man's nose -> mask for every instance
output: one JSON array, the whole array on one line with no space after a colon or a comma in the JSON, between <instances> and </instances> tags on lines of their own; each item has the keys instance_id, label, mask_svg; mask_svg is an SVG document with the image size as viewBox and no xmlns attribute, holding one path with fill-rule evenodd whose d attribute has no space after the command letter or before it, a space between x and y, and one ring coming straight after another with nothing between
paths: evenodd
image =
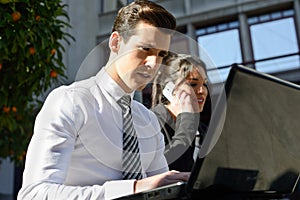
<instances>
[{"instance_id":1,"label":"man's nose","mask_svg":"<svg viewBox=\"0 0 300 200\"><path fill-rule=\"evenodd\" d=\"M158 56L156 55L150 55L152 56L148 56L146 60L146 64L152 68L154 68L158 66L159 63L160 65L159 61L160 61Z\"/></svg>"}]
</instances>

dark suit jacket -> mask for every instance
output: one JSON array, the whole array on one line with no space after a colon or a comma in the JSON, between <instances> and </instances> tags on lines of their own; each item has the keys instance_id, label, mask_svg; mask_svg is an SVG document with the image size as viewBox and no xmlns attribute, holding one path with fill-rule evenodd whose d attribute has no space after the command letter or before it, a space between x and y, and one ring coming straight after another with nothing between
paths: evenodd
<instances>
[{"instance_id":1,"label":"dark suit jacket","mask_svg":"<svg viewBox=\"0 0 300 200\"><path fill-rule=\"evenodd\" d=\"M199 137L203 137L205 132L205 128L204 124L200 123L200 113L181 113L176 117L176 122L170 113L164 105L160 104L151 109L157 116L159 121L162 128L162 132L164 135L166 147L165 148L165 155L169 165L170 170L187 171L191 171L192 167L194 163L193 157L195 146L195 142L197 130L199 130L200 134Z\"/></svg>"}]
</instances>

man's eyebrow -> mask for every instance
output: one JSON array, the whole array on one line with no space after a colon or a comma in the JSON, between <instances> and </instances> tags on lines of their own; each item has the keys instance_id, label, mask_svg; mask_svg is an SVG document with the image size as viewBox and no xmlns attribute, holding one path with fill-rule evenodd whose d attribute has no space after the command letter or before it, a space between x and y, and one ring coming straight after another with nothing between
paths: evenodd
<instances>
[{"instance_id":1,"label":"man's eyebrow","mask_svg":"<svg viewBox=\"0 0 300 200\"><path fill-rule=\"evenodd\" d=\"M140 42L139 45L145 46L150 48L154 48L154 46L152 44L143 42Z\"/></svg>"},{"instance_id":2,"label":"man's eyebrow","mask_svg":"<svg viewBox=\"0 0 300 200\"><path fill-rule=\"evenodd\" d=\"M153 45L153 44L141 41L138 45L140 45L151 48L162 50L167 52L169 51L158 47L160 45Z\"/></svg>"},{"instance_id":3,"label":"man's eyebrow","mask_svg":"<svg viewBox=\"0 0 300 200\"><path fill-rule=\"evenodd\" d=\"M162 53L166 55L168 54L168 50L167 50L160 48L155 47L153 44L147 43L142 41L138 43L138 46L143 46L149 48L155 49L156 50L160 50L160 53Z\"/></svg>"}]
</instances>

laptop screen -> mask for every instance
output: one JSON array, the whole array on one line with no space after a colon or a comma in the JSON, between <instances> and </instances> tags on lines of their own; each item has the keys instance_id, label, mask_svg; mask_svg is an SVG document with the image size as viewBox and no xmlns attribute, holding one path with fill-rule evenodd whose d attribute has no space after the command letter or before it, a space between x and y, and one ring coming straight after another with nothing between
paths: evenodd
<instances>
[{"instance_id":1,"label":"laptop screen","mask_svg":"<svg viewBox=\"0 0 300 200\"><path fill-rule=\"evenodd\" d=\"M269 75L264 74L243 66L233 66L226 82L225 89L227 97L224 126L218 139L214 146L202 162L201 169L197 177L194 185L194 189L199 189L207 187L214 184L222 184L233 189L246 191L253 190L265 191L270 190L274 190L280 192L290 192L293 190L300 171L300 86L287 82Z\"/></svg>"}]
</instances>

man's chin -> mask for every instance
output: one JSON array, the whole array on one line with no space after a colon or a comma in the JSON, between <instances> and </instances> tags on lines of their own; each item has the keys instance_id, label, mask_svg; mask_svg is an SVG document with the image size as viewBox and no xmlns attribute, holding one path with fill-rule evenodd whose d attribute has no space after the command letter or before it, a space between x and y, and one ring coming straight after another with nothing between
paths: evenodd
<instances>
[{"instance_id":1,"label":"man's chin","mask_svg":"<svg viewBox=\"0 0 300 200\"><path fill-rule=\"evenodd\" d=\"M144 85L140 85L136 90L138 91L142 91L147 85L148 84L142 84Z\"/></svg>"}]
</instances>

